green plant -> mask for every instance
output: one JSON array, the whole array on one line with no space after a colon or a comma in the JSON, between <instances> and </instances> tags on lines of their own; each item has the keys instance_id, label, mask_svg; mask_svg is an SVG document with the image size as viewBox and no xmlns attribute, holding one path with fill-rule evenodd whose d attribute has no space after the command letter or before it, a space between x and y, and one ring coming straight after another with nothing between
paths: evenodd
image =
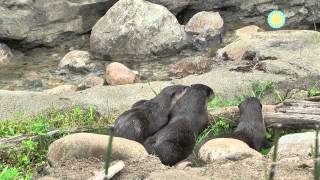
<instances>
[{"instance_id":1,"label":"green plant","mask_svg":"<svg viewBox=\"0 0 320 180\"><path fill-rule=\"evenodd\" d=\"M317 125L316 130L315 145L315 157L314 155L315 163L314 174L314 178L315 180L319 180L320 178L320 170L319 155L319 128Z\"/></svg>"},{"instance_id":2,"label":"green plant","mask_svg":"<svg viewBox=\"0 0 320 180\"><path fill-rule=\"evenodd\" d=\"M0 120L0 137L14 136L21 135L44 135L48 132L57 129L63 129L79 127L86 127L88 128L106 126L110 121L113 117L105 118L99 118L95 115L97 114L94 108L90 105L88 109L84 109L79 106L73 106L75 107L68 108L64 110L52 109L49 110L34 116L26 117L21 116L17 116L12 119L8 120Z\"/></svg>"},{"instance_id":3,"label":"green plant","mask_svg":"<svg viewBox=\"0 0 320 180\"><path fill-rule=\"evenodd\" d=\"M313 88L312 86L309 90L308 88L308 95L309 97L316 96L320 95L320 87L313 86Z\"/></svg>"},{"instance_id":4,"label":"green plant","mask_svg":"<svg viewBox=\"0 0 320 180\"><path fill-rule=\"evenodd\" d=\"M208 128L207 128L201 133L199 135L196 139L196 144L198 144L202 142L204 140L209 137L213 137L218 136L223 134L228 133L231 131L231 120L224 117L219 117L215 119L214 120L214 121L209 124Z\"/></svg>"},{"instance_id":5,"label":"green plant","mask_svg":"<svg viewBox=\"0 0 320 180\"><path fill-rule=\"evenodd\" d=\"M37 167L42 166L45 162L46 158L46 154L49 143L50 142L48 142L44 140L38 141L26 140L21 142L17 147L8 146L4 146L0 147L1 161L1 163L6 164L11 167L12 167L11 170L15 169L18 173L19 178L20 177L24 177L24 179L30 179L33 173ZM5 168L2 172L4 173Z\"/></svg>"},{"instance_id":6,"label":"green plant","mask_svg":"<svg viewBox=\"0 0 320 180\"><path fill-rule=\"evenodd\" d=\"M108 171L110 164L112 156L112 143L114 135L114 131L113 127L111 127L109 128L110 132L109 135L108 146L106 154L105 163L105 175L104 180L108 180Z\"/></svg>"},{"instance_id":7,"label":"green plant","mask_svg":"<svg viewBox=\"0 0 320 180\"><path fill-rule=\"evenodd\" d=\"M25 136L37 136L36 140L26 140L14 146L10 145L0 145L0 164L5 164L9 167L0 167L1 176L13 176L14 172L18 171L18 179L30 179L34 171L45 163L48 146L54 139L62 136L65 129L72 128L78 128L105 127L109 124L113 117L111 116L107 118L100 118L96 116L96 112L91 105L88 109L84 109L78 106L74 106L64 110L52 109L41 113L37 115L28 117L20 114L9 120L0 120L0 137L16 136L20 135ZM47 133L56 129L60 129L60 133L55 135L54 137L48 136Z\"/></svg>"},{"instance_id":8,"label":"green plant","mask_svg":"<svg viewBox=\"0 0 320 180\"><path fill-rule=\"evenodd\" d=\"M277 90L274 90L274 91L276 94L279 101L279 102L283 102L285 99L285 95L283 94L281 94L281 92Z\"/></svg>"},{"instance_id":9,"label":"green plant","mask_svg":"<svg viewBox=\"0 0 320 180\"><path fill-rule=\"evenodd\" d=\"M19 175L19 170L16 168L11 168L7 165L1 165L0 168L1 172L0 170L0 179L3 180L8 180L22 178Z\"/></svg>"},{"instance_id":10,"label":"green plant","mask_svg":"<svg viewBox=\"0 0 320 180\"><path fill-rule=\"evenodd\" d=\"M262 149L260 152L261 154L265 156L268 155L269 151L270 153L271 148L267 148L269 149Z\"/></svg>"},{"instance_id":11,"label":"green plant","mask_svg":"<svg viewBox=\"0 0 320 180\"><path fill-rule=\"evenodd\" d=\"M148 79L147 83L149 87L156 97L158 94L151 86L151 84L149 80Z\"/></svg>"},{"instance_id":12,"label":"green plant","mask_svg":"<svg viewBox=\"0 0 320 180\"><path fill-rule=\"evenodd\" d=\"M241 96L237 98L233 99L225 100L223 99L219 96L215 96L215 98L208 103L208 108L210 109L214 109L223 107L232 106L236 106L240 104L245 98L245 96Z\"/></svg>"},{"instance_id":13,"label":"green plant","mask_svg":"<svg viewBox=\"0 0 320 180\"><path fill-rule=\"evenodd\" d=\"M270 168L269 175L268 179L271 180L273 180L275 175L276 169L277 154L278 148L278 143L280 136L280 131L281 125L277 125L279 126L274 129L274 147L272 157L272 163Z\"/></svg>"},{"instance_id":14,"label":"green plant","mask_svg":"<svg viewBox=\"0 0 320 180\"><path fill-rule=\"evenodd\" d=\"M257 80L258 81L253 81L251 85L252 89L252 95L255 97L260 99L261 98L267 94L267 92L274 90L274 82L270 81L265 82Z\"/></svg>"}]
</instances>

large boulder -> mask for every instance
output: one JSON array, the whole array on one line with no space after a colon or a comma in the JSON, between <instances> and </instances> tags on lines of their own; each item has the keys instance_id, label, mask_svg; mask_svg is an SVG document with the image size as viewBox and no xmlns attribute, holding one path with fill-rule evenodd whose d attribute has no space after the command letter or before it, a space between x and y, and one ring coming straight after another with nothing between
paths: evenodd
<instances>
[{"instance_id":1,"label":"large boulder","mask_svg":"<svg viewBox=\"0 0 320 180\"><path fill-rule=\"evenodd\" d=\"M90 39L90 46L92 51L100 55L113 58L130 59L130 60L149 57L164 56L176 53L180 49L185 45L186 35L184 31L173 14L164 7L159 5L154 4L144 0L120 0L101 18L93 28Z\"/></svg>"},{"instance_id":2,"label":"large boulder","mask_svg":"<svg viewBox=\"0 0 320 180\"><path fill-rule=\"evenodd\" d=\"M60 69L61 68L66 68L75 71L86 71L90 69L89 62L90 64L90 56L89 52L86 51L74 50L66 54L61 60L59 64Z\"/></svg>"},{"instance_id":3,"label":"large boulder","mask_svg":"<svg viewBox=\"0 0 320 180\"><path fill-rule=\"evenodd\" d=\"M294 158L292 157L306 158L311 157L314 155L315 141L315 136L316 138L315 132L305 132L307 133L302 133L290 134L283 136L279 139L278 147L278 151L277 156L278 154L279 159ZM274 151L270 151L271 154Z\"/></svg>"},{"instance_id":4,"label":"large boulder","mask_svg":"<svg viewBox=\"0 0 320 180\"><path fill-rule=\"evenodd\" d=\"M207 142L202 146L201 147L199 151L199 155L200 159L206 162L225 161L230 160L235 161L253 157L262 157L262 155L253 149L252 149L245 143L241 141L236 139L226 138L216 138L218 139L214 139Z\"/></svg>"},{"instance_id":5,"label":"large boulder","mask_svg":"<svg viewBox=\"0 0 320 180\"><path fill-rule=\"evenodd\" d=\"M34 1L30 0L18 0L20 1L11 0L7 1L0 1L0 39L10 39L22 41L22 44L26 44L29 46L35 46L40 44L49 45L57 45L63 40L72 38L74 34L82 34L90 31L92 27L100 17L102 17L105 13L117 0L56 0L55 1L47 0Z\"/></svg>"},{"instance_id":6,"label":"large boulder","mask_svg":"<svg viewBox=\"0 0 320 180\"><path fill-rule=\"evenodd\" d=\"M320 52L320 32L305 30L298 31L294 30L281 30L279 31L275 31L257 32L245 37L240 38L229 44L223 48L219 49L217 53L217 59L239 60L238 61L244 60L249 61L256 60L263 64L263 71L269 73L287 75L294 77L301 77L313 74L320 74L320 57L318 52Z\"/></svg>"},{"instance_id":7,"label":"large boulder","mask_svg":"<svg viewBox=\"0 0 320 180\"><path fill-rule=\"evenodd\" d=\"M14 56L13 55L10 49L6 44L0 43L0 65L5 65L7 64L12 60L10 59Z\"/></svg>"},{"instance_id":8,"label":"large boulder","mask_svg":"<svg viewBox=\"0 0 320 180\"><path fill-rule=\"evenodd\" d=\"M224 22L222 18L219 13L220 12L209 12L203 11L194 15L189 21L186 25L185 28L186 32L190 32L199 34L208 31L212 31L216 30L221 32L224 24Z\"/></svg>"},{"instance_id":9,"label":"large boulder","mask_svg":"<svg viewBox=\"0 0 320 180\"><path fill-rule=\"evenodd\" d=\"M222 35L221 35L223 28L224 22L222 18L218 12L209 12L203 11L194 15L185 26L185 31L189 33L192 37L192 43L195 48L200 50L216 46L222 42Z\"/></svg>"},{"instance_id":10,"label":"large boulder","mask_svg":"<svg viewBox=\"0 0 320 180\"><path fill-rule=\"evenodd\" d=\"M55 141L49 146L48 155L48 161L54 166L58 166L65 161L75 159L86 159L94 157L95 158L103 158L106 153L109 139L109 136L105 135L94 134L86 133L79 133L75 134L69 135ZM134 141L129 140L118 137L114 137L112 145L112 158L116 160L126 160L132 158L146 157L148 154L142 145Z\"/></svg>"}]
</instances>

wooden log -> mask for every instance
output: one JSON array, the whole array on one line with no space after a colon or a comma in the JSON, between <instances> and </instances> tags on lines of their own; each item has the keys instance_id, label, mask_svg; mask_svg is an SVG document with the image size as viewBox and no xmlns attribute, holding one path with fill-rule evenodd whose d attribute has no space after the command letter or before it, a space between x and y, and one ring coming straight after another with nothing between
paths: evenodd
<instances>
[{"instance_id":1,"label":"wooden log","mask_svg":"<svg viewBox=\"0 0 320 180\"><path fill-rule=\"evenodd\" d=\"M219 109L209 110L209 115L210 119L214 119L222 116L228 118L232 120L234 120L238 119L240 114L239 113L239 108L236 106L229 106L231 107L217 108ZM263 105L262 111L265 112L276 112L277 105Z\"/></svg>"},{"instance_id":2,"label":"wooden log","mask_svg":"<svg viewBox=\"0 0 320 180\"><path fill-rule=\"evenodd\" d=\"M311 101L320 102L320 96L312 96L314 97L309 97L304 100Z\"/></svg>"},{"instance_id":3,"label":"wooden log","mask_svg":"<svg viewBox=\"0 0 320 180\"><path fill-rule=\"evenodd\" d=\"M315 108L309 107L305 108L299 107L294 107L291 106L287 107L283 107L277 108L277 112L287 113L302 114L319 115L320 115L320 108Z\"/></svg>"},{"instance_id":4,"label":"wooden log","mask_svg":"<svg viewBox=\"0 0 320 180\"><path fill-rule=\"evenodd\" d=\"M320 116L318 113L317 108L305 108L308 110L298 106L293 107L289 107L281 105L282 106L268 105L264 105L263 108L263 114L265 123L267 127L277 127L278 124L281 124L283 129L312 129L314 128L316 124L320 125ZM234 117L232 118L228 118L232 120L234 125L238 123L237 121L239 117L239 111L238 107L234 106L233 107L221 108L214 110L209 111L210 119L212 120L217 117L227 115L226 117ZM279 110L284 107L288 109L289 108L296 109L296 111L288 113L276 112ZM312 109L313 114L309 114L304 111L312 111L309 109ZM227 114L231 112L231 116ZM302 113L299 112L300 109Z\"/></svg>"},{"instance_id":5,"label":"wooden log","mask_svg":"<svg viewBox=\"0 0 320 180\"><path fill-rule=\"evenodd\" d=\"M320 102L314 102L302 100L285 100L282 104L282 106L291 106L300 107L307 108L305 107L316 108L320 108Z\"/></svg>"},{"instance_id":6,"label":"wooden log","mask_svg":"<svg viewBox=\"0 0 320 180\"><path fill-rule=\"evenodd\" d=\"M320 115L299 114L295 113L297 114L289 113L291 114L285 113L264 113L264 119L267 127L274 127L278 125L276 124L281 124L283 129L313 129L317 126L315 125L320 125Z\"/></svg>"}]
</instances>

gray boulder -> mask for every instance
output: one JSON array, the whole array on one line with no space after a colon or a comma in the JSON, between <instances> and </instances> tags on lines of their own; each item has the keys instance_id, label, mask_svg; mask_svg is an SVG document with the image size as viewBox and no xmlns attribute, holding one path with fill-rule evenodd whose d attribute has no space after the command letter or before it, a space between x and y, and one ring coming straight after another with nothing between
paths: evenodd
<instances>
[{"instance_id":1,"label":"gray boulder","mask_svg":"<svg viewBox=\"0 0 320 180\"><path fill-rule=\"evenodd\" d=\"M34 46L39 44L50 45L54 45L58 44L63 40L72 38L76 34L82 34L90 31L92 27L97 21L117 0L57 0L53 1L49 0L40 0L36 1L26 0L18 0L20 1L11 0L7 1L0 1L0 39L10 39L22 41L22 44L25 44L29 46Z\"/></svg>"},{"instance_id":2,"label":"gray boulder","mask_svg":"<svg viewBox=\"0 0 320 180\"><path fill-rule=\"evenodd\" d=\"M66 54L61 60L59 64L60 69L61 68L66 68L75 71L86 71L90 69L89 62L90 64L90 56L89 52L86 51L74 50Z\"/></svg>"},{"instance_id":3,"label":"gray boulder","mask_svg":"<svg viewBox=\"0 0 320 180\"><path fill-rule=\"evenodd\" d=\"M278 156L280 159L297 157L302 158L311 157L313 154L315 146L315 132L308 132L304 133L301 133L291 134L283 136L279 139L278 148ZM270 151L271 154L274 151Z\"/></svg>"},{"instance_id":4,"label":"gray boulder","mask_svg":"<svg viewBox=\"0 0 320 180\"><path fill-rule=\"evenodd\" d=\"M91 157L99 158L103 158L106 154L109 138L109 136L105 135L94 134L86 133L79 133L75 134L69 135L55 141L49 146L48 155L48 160L53 166L57 166L61 165L64 161L68 160L77 159L87 159ZM118 137L114 137L112 145L112 158L118 160L126 160L132 158L146 157L148 154L142 145L134 141L133 141Z\"/></svg>"},{"instance_id":5,"label":"gray boulder","mask_svg":"<svg viewBox=\"0 0 320 180\"><path fill-rule=\"evenodd\" d=\"M199 50L200 50L212 47L222 43L222 35L221 35L223 28L224 22L222 18L218 12L209 12L203 11L194 15L185 26L185 30L188 34L192 36L192 43L195 48Z\"/></svg>"},{"instance_id":6,"label":"gray boulder","mask_svg":"<svg viewBox=\"0 0 320 180\"><path fill-rule=\"evenodd\" d=\"M262 156L261 154L253 149L252 149L245 143L241 141L236 139L226 138L219 138L208 141L200 148L198 155L200 159L208 163L210 162L221 161L225 161L229 160L234 161L242 160L248 158L256 157L257 158L261 158Z\"/></svg>"},{"instance_id":7,"label":"gray boulder","mask_svg":"<svg viewBox=\"0 0 320 180\"><path fill-rule=\"evenodd\" d=\"M185 45L186 35L183 29L178 22L175 16L165 7L142 0L120 0L101 18L93 28L90 39L90 46L92 51L97 54L113 58L136 59L141 58L161 56L166 56L175 53Z\"/></svg>"}]
</instances>

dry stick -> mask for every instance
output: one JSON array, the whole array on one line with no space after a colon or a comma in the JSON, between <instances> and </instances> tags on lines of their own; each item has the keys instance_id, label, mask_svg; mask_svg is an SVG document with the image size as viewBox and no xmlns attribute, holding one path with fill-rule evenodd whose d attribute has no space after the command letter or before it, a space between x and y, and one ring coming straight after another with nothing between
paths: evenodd
<instances>
[{"instance_id":1,"label":"dry stick","mask_svg":"<svg viewBox=\"0 0 320 180\"><path fill-rule=\"evenodd\" d=\"M278 143L280 135L280 128L283 126L280 124L278 124L276 128L275 126L274 133L274 149L273 153L272 162L269 174L269 180L274 180L274 179L276 168L277 153L278 147Z\"/></svg>"}]
</instances>

